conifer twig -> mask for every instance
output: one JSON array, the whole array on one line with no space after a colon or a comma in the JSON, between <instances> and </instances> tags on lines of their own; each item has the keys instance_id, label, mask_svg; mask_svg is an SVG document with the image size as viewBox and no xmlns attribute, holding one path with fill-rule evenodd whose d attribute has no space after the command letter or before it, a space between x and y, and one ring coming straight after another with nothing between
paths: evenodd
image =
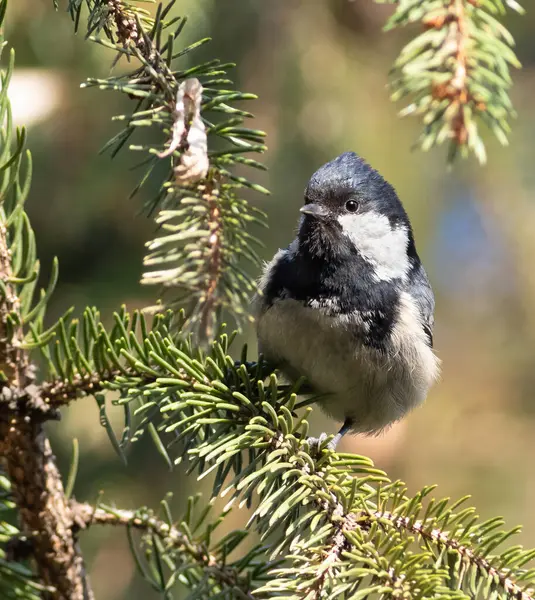
<instances>
[{"instance_id":1,"label":"conifer twig","mask_svg":"<svg viewBox=\"0 0 535 600\"><path fill-rule=\"evenodd\" d=\"M264 225L264 215L238 195L244 186L266 194L267 189L232 171L236 165L264 169L263 165L248 156L265 151L263 132L241 126L252 114L232 105L257 96L233 90L226 71L232 67L216 59L190 68L181 59L209 39L176 49L187 19L170 16L175 0L157 1L154 17L138 2L119 0L87 0L87 32L92 40L116 51L115 62L124 58L132 67L131 72L114 73L105 79L88 79L84 86L123 92L137 103L128 113L115 118L124 123L124 129L105 146L114 154L124 147L146 153L145 170L135 194L155 171L165 174L156 196L146 202L148 213L154 214L159 230L154 240L148 242L141 283L160 286L166 291L154 309L188 307L188 329L196 332L204 345L213 338L219 324L218 320L224 309L240 323L248 319L247 306L256 289L255 281L241 261L258 266L261 261L254 248L258 242L249 232L250 225ZM140 127L152 127L160 134L158 143L126 144ZM77 27L81 17L82 3L69 0L69 9Z\"/></svg>"},{"instance_id":2,"label":"conifer twig","mask_svg":"<svg viewBox=\"0 0 535 600\"><path fill-rule=\"evenodd\" d=\"M82 395L94 394L103 390L105 382L114 380L121 372L117 370L112 370L106 375L95 373L82 376L78 375L70 381L62 381L60 380L45 382L40 386L40 394L48 407L55 409L66 406L71 402Z\"/></svg>"},{"instance_id":3,"label":"conifer twig","mask_svg":"<svg viewBox=\"0 0 535 600\"><path fill-rule=\"evenodd\" d=\"M73 516L64 492L62 481L48 438L43 428L45 405L35 384L35 368L30 362L25 325L29 325L37 337L42 330L42 315L54 283L41 293L36 305L32 307L33 291L39 268L35 258L34 235L23 207L29 188L31 177L31 157L24 150L25 130L18 130L15 141L13 137L10 103L7 95L8 83L14 67L14 55L12 51L8 63L2 70L0 78L0 325L0 457L2 468L9 480L9 497L15 504L21 524L22 535L32 538L32 554L41 585L52 590L46 596L52 600L91 600L93 596L85 574L83 559L73 534ZM8 0L0 0L0 52L5 46L2 27ZM25 169L24 180L20 173L23 156Z\"/></svg>"},{"instance_id":4,"label":"conifer twig","mask_svg":"<svg viewBox=\"0 0 535 600\"><path fill-rule=\"evenodd\" d=\"M33 538L32 551L39 575L44 585L55 589L48 596L55 600L91 600L93 596L86 578L82 556L72 532L73 516L64 493L61 477L41 421L34 411L27 412L23 403L14 406L8 400L21 394L33 382L33 373L27 352L21 349L21 342L24 337L21 325L14 328L10 324L14 319L20 323L20 307L14 290L10 283L12 276L7 230L4 223L0 223L0 278L7 292L0 302L0 366L5 376L0 403L0 452L6 472L12 482L12 494L18 509L24 532Z\"/></svg>"},{"instance_id":5,"label":"conifer twig","mask_svg":"<svg viewBox=\"0 0 535 600\"><path fill-rule=\"evenodd\" d=\"M138 511L110 508L95 507L86 503L71 502L71 506L78 526L88 528L94 525L108 525L118 527L131 527L145 533L152 533L158 536L166 548L172 548L185 555L193 562L202 567L205 572L219 584L225 587L240 590L242 598L253 600L253 596L249 588L249 581L238 573L236 569L219 561L217 557L204 545L193 540L174 526L151 515L142 514Z\"/></svg>"},{"instance_id":6,"label":"conifer twig","mask_svg":"<svg viewBox=\"0 0 535 600\"><path fill-rule=\"evenodd\" d=\"M509 95L511 84L510 68L521 66L513 50L515 40L497 18L509 8L521 14L523 10L518 2L506 0L405 0L396 2L396 9L386 25L386 30L418 22L424 31L411 40L402 50L392 69L393 100L410 98L409 104L400 112L401 116L413 115L422 117L424 127L417 144L424 150L443 143L449 144L448 161L452 162L459 152L463 157L472 151L481 163L486 162L486 149L480 133L480 123L486 124L502 145L508 144L509 120L516 116ZM381 2L392 0L375 0Z\"/></svg>"},{"instance_id":7,"label":"conifer twig","mask_svg":"<svg viewBox=\"0 0 535 600\"><path fill-rule=\"evenodd\" d=\"M410 518L404 517L398 517L389 512L382 512L378 511L373 514L373 518L380 520L387 520L395 529L404 529L417 535L422 538L433 542L448 549L454 551L469 563L475 565L488 574L488 576L498 580L502 588L508 593L510 597L516 600L535 600L535 590L531 589L524 589L520 586L510 577L510 573L499 569L494 566L484 557L479 555L467 546L460 543L445 532L439 529L426 529L425 524L420 521L411 522Z\"/></svg>"}]
</instances>

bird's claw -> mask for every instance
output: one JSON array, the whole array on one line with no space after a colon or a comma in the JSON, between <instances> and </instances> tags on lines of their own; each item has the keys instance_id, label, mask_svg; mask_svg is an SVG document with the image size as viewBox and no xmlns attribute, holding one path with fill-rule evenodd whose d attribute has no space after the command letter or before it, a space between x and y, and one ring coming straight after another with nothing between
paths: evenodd
<instances>
[{"instance_id":1,"label":"bird's claw","mask_svg":"<svg viewBox=\"0 0 535 600\"><path fill-rule=\"evenodd\" d=\"M319 437L311 437L307 438L307 442L309 445L312 454L320 454L323 449L334 451L339 441L340 437L336 435L325 445L326 440L330 437L327 433L321 433Z\"/></svg>"},{"instance_id":2,"label":"bird's claw","mask_svg":"<svg viewBox=\"0 0 535 600\"><path fill-rule=\"evenodd\" d=\"M336 435L335 434L328 443L324 445L324 443L329 436L325 433L320 434L319 438L310 437L306 439L312 451L314 449L318 455L323 448L334 451L342 438L353 427L354 423L353 419L347 417L343 425Z\"/></svg>"}]
</instances>

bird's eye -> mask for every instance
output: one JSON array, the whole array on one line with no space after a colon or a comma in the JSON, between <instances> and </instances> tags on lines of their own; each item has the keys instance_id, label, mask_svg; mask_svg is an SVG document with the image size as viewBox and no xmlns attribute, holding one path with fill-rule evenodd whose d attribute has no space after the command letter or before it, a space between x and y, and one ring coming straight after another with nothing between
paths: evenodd
<instances>
[{"instance_id":1,"label":"bird's eye","mask_svg":"<svg viewBox=\"0 0 535 600\"><path fill-rule=\"evenodd\" d=\"M354 200L348 200L345 205L346 210L349 212L353 213L357 211L359 207L358 202Z\"/></svg>"}]
</instances>

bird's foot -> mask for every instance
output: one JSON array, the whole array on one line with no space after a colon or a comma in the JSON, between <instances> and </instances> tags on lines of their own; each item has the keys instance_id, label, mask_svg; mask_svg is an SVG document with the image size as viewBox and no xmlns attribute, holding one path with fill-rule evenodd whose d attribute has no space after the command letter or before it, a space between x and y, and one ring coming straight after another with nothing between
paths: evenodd
<instances>
[{"instance_id":1,"label":"bird's foot","mask_svg":"<svg viewBox=\"0 0 535 600\"><path fill-rule=\"evenodd\" d=\"M244 361L246 362L239 361L235 361L234 365L237 369L238 368L242 365L244 365L248 372L252 370L258 366L258 362L254 361Z\"/></svg>"},{"instance_id":2,"label":"bird's foot","mask_svg":"<svg viewBox=\"0 0 535 600\"><path fill-rule=\"evenodd\" d=\"M269 364L260 356L258 361L234 361L234 368L227 367L223 381L227 386L240 386L242 382L241 378L237 371L242 367L245 367L248 377L255 380L264 380L268 375L272 373L275 367Z\"/></svg>"},{"instance_id":3,"label":"bird's foot","mask_svg":"<svg viewBox=\"0 0 535 600\"><path fill-rule=\"evenodd\" d=\"M327 437L327 433L323 433L318 437L308 437L306 440L308 444L310 450L310 454L313 459L320 457L324 448L323 445Z\"/></svg>"},{"instance_id":4,"label":"bird's foot","mask_svg":"<svg viewBox=\"0 0 535 600\"><path fill-rule=\"evenodd\" d=\"M353 420L348 418L345 421L339 432L326 443L325 442L330 436L326 433L322 433L318 438L312 437L306 438L311 450L315 454L320 454L323 449L334 451L342 438L353 426Z\"/></svg>"},{"instance_id":5,"label":"bird's foot","mask_svg":"<svg viewBox=\"0 0 535 600\"><path fill-rule=\"evenodd\" d=\"M332 436L326 433L321 433L319 437L311 437L307 438L307 443L309 444L311 451L312 455L317 455L321 454L321 451L325 449L333 451L335 450L340 438L339 433L330 439L327 443L328 438Z\"/></svg>"},{"instance_id":6,"label":"bird's foot","mask_svg":"<svg viewBox=\"0 0 535 600\"><path fill-rule=\"evenodd\" d=\"M257 361L235 361L234 365L236 369L240 368L243 364L250 376L254 377L256 379L261 380L267 377L276 369L276 365L272 364L264 359L264 358L261 354Z\"/></svg>"}]
</instances>

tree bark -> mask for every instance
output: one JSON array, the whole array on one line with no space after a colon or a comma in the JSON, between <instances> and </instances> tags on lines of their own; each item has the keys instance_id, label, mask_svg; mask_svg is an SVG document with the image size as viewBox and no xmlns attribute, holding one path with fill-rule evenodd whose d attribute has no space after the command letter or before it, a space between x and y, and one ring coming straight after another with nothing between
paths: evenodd
<instances>
[{"instance_id":1,"label":"tree bark","mask_svg":"<svg viewBox=\"0 0 535 600\"><path fill-rule=\"evenodd\" d=\"M29 361L28 353L21 346L24 336L22 325L14 327L13 322L21 323L20 305L12 279L11 254L5 224L0 222L0 278L4 284L5 294L0 299L0 368L4 376L0 386L0 454L5 472L11 481L13 498L17 506L22 531L31 541L32 554L35 560L37 573L44 584L52 588L47 597L51 600L92 600L93 596L84 569L83 559L73 533L73 514L65 495L61 477L49 441L43 428L43 421L51 416L51 411L40 410L46 408L46 399L39 397L38 389L33 383L35 370Z\"/></svg>"}]
</instances>

